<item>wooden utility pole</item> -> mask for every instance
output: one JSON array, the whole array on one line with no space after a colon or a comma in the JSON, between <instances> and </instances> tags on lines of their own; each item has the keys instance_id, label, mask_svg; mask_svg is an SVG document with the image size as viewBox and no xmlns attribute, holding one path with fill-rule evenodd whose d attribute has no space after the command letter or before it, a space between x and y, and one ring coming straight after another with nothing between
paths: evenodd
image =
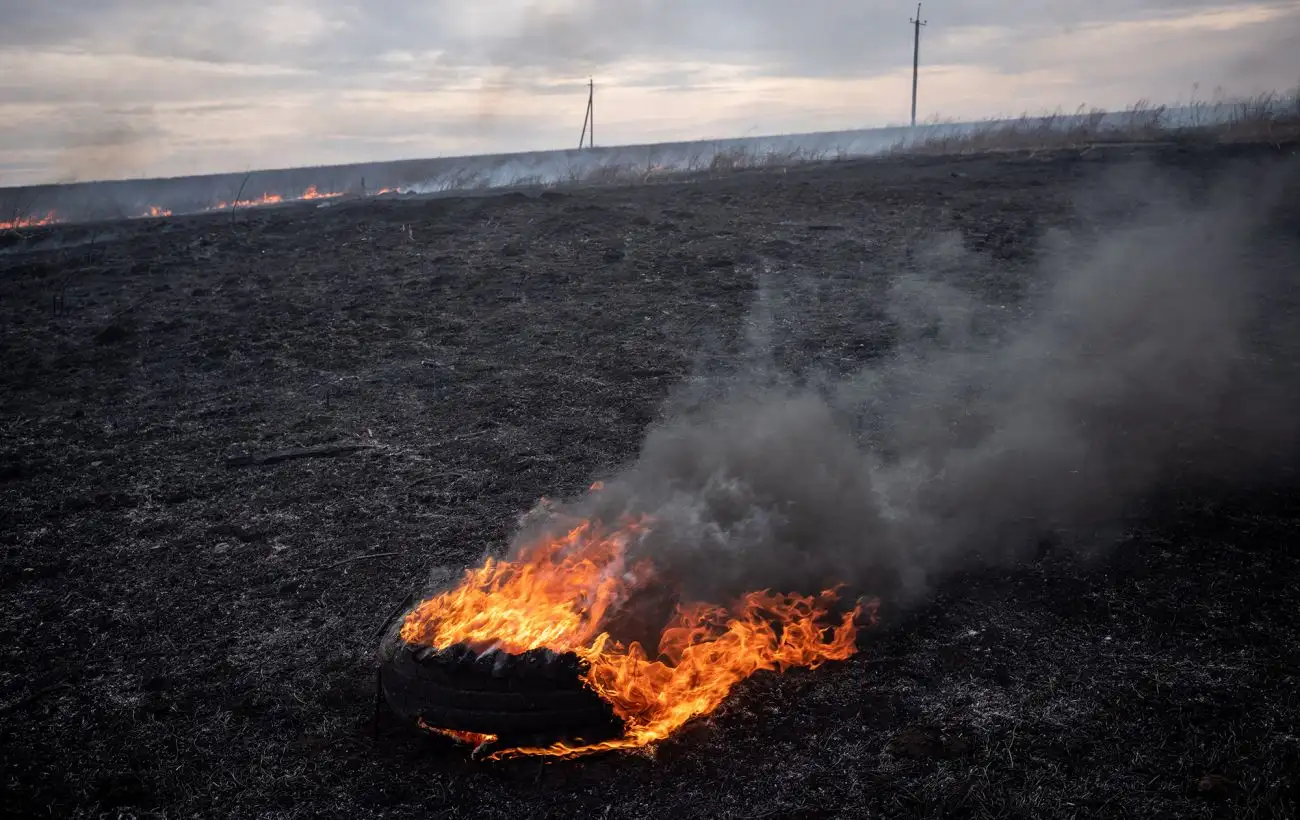
<instances>
[{"instance_id":1,"label":"wooden utility pole","mask_svg":"<svg viewBox=\"0 0 1300 820\"><path fill-rule=\"evenodd\" d=\"M918 77L919 69L919 48L920 28L928 24L921 20L921 3L918 2L916 18L908 21L914 28L914 56L911 113L911 126L915 128L916 122Z\"/></svg>"},{"instance_id":2,"label":"wooden utility pole","mask_svg":"<svg viewBox=\"0 0 1300 820\"><path fill-rule=\"evenodd\" d=\"M581 150L585 141L588 148L594 147L594 79L589 79L589 97L584 118L583 132L580 138L579 149Z\"/></svg>"}]
</instances>

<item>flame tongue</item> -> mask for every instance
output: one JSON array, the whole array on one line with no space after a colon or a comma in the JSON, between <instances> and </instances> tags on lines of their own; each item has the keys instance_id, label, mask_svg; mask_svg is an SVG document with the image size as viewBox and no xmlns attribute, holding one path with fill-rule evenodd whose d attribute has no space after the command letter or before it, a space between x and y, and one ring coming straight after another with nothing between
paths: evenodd
<instances>
[{"instance_id":1,"label":"flame tongue","mask_svg":"<svg viewBox=\"0 0 1300 820\"><path fill-rule=\"evenodd\" d=\"M571 746L561 743L542 748L519 748L500 751L494 757L521 755L571 756L596 751L644 746L666 737L692 718L713 712L737 683L758 671L818 666L826 661L846 659L854 653L860 607L835 618L836 592L829 590L815 596L781 595L766 591L750 592L727 606L698 602L677 605L660 632L653 656L637 641L624 645L609 634L610 621L636 592L646 589L656 579L652 564L643 561L627 567L627 547L649 524L638 520L609 533L585 521L562 536L532 541L512 561L487 560L480 568L469 570L460 585L418 605L404 620L400 637L408 643L444 649L462 643L481 651L494 646L515 654L538 648L574 653L588 664L583 681L611 705L626 727L623 738L587 746Z\"/></svg>"},{"instance_id":2,"label":"flame tongue","mask_svg":"<svg viewBox=\"0 0 1300 820\"><path fill-rule=\"evenodd\" d=\"M737 683L759 671L818 666L827 661L846 659L856 651L856 621L860 608L844 614L830 630L823 626L835 603L836 595L829 590L818 596L778 595L766 591L750 593L727 609L706 604L681 606L660 640L660 658L651 660L637 643L628 647L595 645L586 682L612 705L627 727L627 737L603 745L599 748L622 748L645 745L668 736L691 718L714 711ZM582 752L567 748L562 752Z\"/></svg>"},{"instance_id":3,"label":"flame tongue","mask_svg":"<svg viewBox=\"0 0 1300 820\"><path fill-rule=\"evenodd\" d=\"M619 531L605 536L585 522L558 539L540 541L528 546L514 562L487 560L481 568L469 571L460 586L425 602L408 614L400 635L405 642L443 648L462 642L480 650L494 646L513 654L546 647L558 652L577 651L590 646L598 637L607 614L649 575L649 564L642 564L631 573L624 573L624 553L628 539L635 535L640 525L631 523Z\"/></svg>"}]
</instances>

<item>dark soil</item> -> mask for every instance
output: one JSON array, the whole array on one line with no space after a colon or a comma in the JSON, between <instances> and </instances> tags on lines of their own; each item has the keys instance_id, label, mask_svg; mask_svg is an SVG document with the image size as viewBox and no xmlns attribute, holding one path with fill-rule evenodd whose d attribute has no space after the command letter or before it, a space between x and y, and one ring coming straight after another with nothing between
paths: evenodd
<instances>
[{"instance_id":1,"label":"dark soil","mask_svg":"<svg viewBox=\"0 0 1300 820\"><path fill-rule=\"evenodd\" d=\"M1296 149L1168 147L1049 155L847 162L643 187L347 204L51 230L0 242L0 809L7 816L603 818L953 816L1098 817L1295 816L1300 798L1300 498L1294 485L1171 499L1126 522L1121 547L1094 561L1047 547L1031 562L951 578L921 610L886 615L850 662L747 681L719 711L646 754L617 754L565 762L471 763L464 748L375 717L374 653L384 620L433 567L467 565L504 540L539 495L568 496L635 455L644 431L702 350L720 360L739 349L760 266L782 281L815 276L826 303L857 307L818 315L784 357L857 365L888 350L895 329L863 296L909 265L928 232L951 228L993 264L976 289L1014 302L1040 235L1069 220L1078 187L1140 155L1192 180L1236 162L1280 163Z\"/></svg>"}]
</instances>

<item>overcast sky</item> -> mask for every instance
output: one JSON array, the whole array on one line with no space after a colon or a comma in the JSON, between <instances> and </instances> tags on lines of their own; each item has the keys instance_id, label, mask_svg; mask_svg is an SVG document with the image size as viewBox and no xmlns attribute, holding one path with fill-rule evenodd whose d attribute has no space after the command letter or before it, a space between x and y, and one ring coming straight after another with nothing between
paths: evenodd
<instances>
[{"instance_id":1,"label":"overcast sky","mask_svg":"<svg viewBox=\"0 0 1300 820\"><path fill-rule=\"evenodd\" d=\"M575 146L581 129L588 75L595 76L598 145L849 128L905 122L909 114L913 3L856 0L0 0L0 185L131 176L148 176ZM1224 90L1245 94L1300 85L1300 3L1179 0L1044 0L1040 2L933 0L923 8L919 118L964 119L1086 106L1123 107L1142 98L1171 103Z\"/></svg>"}]
</instances>

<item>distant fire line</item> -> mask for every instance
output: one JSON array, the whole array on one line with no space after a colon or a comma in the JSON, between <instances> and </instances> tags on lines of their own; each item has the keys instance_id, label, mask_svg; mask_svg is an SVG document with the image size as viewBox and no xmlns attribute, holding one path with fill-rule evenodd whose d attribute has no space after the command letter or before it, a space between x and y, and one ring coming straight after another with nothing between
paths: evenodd
<instances>
[{"instance_id":1,"label":"distant fire line","mask_svg":"<svg viewBox=\"0 0 1300 820\"><path fill-rule=\"evenodd\" d=\"M284 203L334 199L345 196L345 192L320 192L316 186L311 186L302 194L296 197L288 197L278 194L265 194L257 198L222 201L203 209L197 213L226 211L237 208L252 208ZM9 221L0 221L0 231L17 230L65 223L55 210L50 210L43 216L32 216L18 217ZM149 206L146 210L126 218L133 219L173 217L173 211L159 206ZM396 188L385 188L374 192L370 197L401 192Z\"/></svg>"}]
</instances>

